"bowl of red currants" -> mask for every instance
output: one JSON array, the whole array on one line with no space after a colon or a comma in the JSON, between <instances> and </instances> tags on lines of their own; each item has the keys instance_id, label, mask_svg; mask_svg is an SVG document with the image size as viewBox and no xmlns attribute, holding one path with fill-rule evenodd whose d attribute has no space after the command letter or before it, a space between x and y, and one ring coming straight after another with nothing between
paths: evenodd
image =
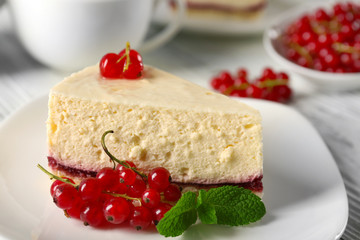
<instances>
[{"instance_id":1,"label":"bowl of red currants","mask_svg":"<svg viewBox=\"0 0 360 240\"><path fill-rule=\"evenodd\" d=\"M283 13L267 28L264 34L264 46L269 55L276 61L291 71L298 74L321 90L352 90L360 87L360 3L342 1L331 4L323 2L307 4L302 5Z\"/></svg>"}]
</instances>

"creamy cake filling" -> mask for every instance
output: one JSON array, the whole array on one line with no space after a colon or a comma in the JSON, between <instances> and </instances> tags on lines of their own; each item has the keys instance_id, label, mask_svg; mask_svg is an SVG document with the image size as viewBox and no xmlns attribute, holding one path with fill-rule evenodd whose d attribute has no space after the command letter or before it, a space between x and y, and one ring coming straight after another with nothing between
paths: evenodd
<instances>
[{"instance_id":1,"label":"creamy cake filling","mask_svg":"<svg viewBox=\"0 0 360 240\"><path fill-rule=\"evenodd\" d=\"M212 184L190 183L186 183L174 182L178 185L183 188L191 187L197 189L206 189L223 186L224 185L231 185L236 186L243 187L252 191L257 192L263 192L263 186L262 181L263 175L252 178L254 180L239 183L235 183L229 182L230 183ZM65 173L67 176L79 178L95 177L97 173L96 171L92 171L66 166L62 164L58 163L58 162L55 158L48 156L48 164L51 169Z\"/></svg>"}]
</instances>

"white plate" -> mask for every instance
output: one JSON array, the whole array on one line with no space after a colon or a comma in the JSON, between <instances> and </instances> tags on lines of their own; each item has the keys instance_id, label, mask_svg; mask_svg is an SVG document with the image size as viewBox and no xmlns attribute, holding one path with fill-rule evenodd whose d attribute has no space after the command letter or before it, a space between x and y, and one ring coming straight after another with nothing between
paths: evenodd
<instances>
[{"instance_id":1,"label":"white plate","mask_svg":"<svg viewBox=\"0 0 360 240\"><path fill-rule=\"evenodd\" d=\"M344 185L333 158L318 134L305 118L290 108L279 104L258 100L244 99L243 101L259 109L263 116L264 138L264 201L267 208L267 214L260 222L242 227L232 227L198 224L193 226L179 238L184 239L239 239L274 240L284 239L301 240L338 239L344 230L348 217L348 205ZM45 122L47 115L47 97L45 96L28 104L5 121L0 127L0 238L9 239L97 239L165 239L154 231L137 231L126 228L121 228L106 230L99 230L83 226L80 221L65 218L60 210L53 204L49 193L50 179L35 166L39 163L47 166L46 153L46 143Z\"/></svg>"},{"instance_id":2,"label":"white plate","mask_svg":"<svg viewBox=\"0 0 360 240\"><path fill-rule=\"evenodd\" d=\"M271 0L266 7L263 14L256 19L252 20L244 20L222 19L198 18L192 18L186 17L183 21L183 30L189 32L207 34L218 34L231 36L244 35L249 35L262 33L268 25L269 21L285 10L288 9L290 4L292 5L294 4L284 1L279 1ZM166 24L171 18L171 9L167 5L167 1L163 1L156 9L154 16L154 22L162 24Z\"/></svg>"}]
</instances>

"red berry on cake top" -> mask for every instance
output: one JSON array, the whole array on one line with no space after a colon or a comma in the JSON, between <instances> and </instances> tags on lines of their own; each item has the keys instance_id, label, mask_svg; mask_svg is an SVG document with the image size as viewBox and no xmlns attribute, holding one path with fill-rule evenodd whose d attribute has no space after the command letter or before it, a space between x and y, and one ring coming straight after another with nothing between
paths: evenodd
<instances>
[{"instance_id":1,"label":"red berry on cake top","mask_svg":"<svg viewBox=\"0 0 360 240\"><path fill-rule=\"evenodd\" d=\"M99 63L100 68L100 72L103 77L111 79L136 79L141 78L144 67L141 56L136 50L130 49L130 45L127 41L126 48L122 50L119 54L113 53L109 53L103 56Z\"/></svg>"}]
</instances>

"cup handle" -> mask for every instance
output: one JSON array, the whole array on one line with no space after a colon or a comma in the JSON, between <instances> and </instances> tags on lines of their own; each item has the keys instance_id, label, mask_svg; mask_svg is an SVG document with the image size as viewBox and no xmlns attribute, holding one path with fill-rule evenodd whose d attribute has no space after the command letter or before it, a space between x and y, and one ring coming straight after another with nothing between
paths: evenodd
<instances>
[{"instance_id":1,"label":"cup handle","mask_svg":"<svg viewBox=\"0 0 360 240\"><path fill-rule=\"evenodd\" d=\"M171 39L180 29L182 20L184 18L186 9L185 6L185 1L181 0L173 0L173 1L176 5L176 15L172 14L174 15L165 28L156 35L143 43L139 49L140 52L144 53L154 49L160 46Z\"/></svg>"}]
</instances>

